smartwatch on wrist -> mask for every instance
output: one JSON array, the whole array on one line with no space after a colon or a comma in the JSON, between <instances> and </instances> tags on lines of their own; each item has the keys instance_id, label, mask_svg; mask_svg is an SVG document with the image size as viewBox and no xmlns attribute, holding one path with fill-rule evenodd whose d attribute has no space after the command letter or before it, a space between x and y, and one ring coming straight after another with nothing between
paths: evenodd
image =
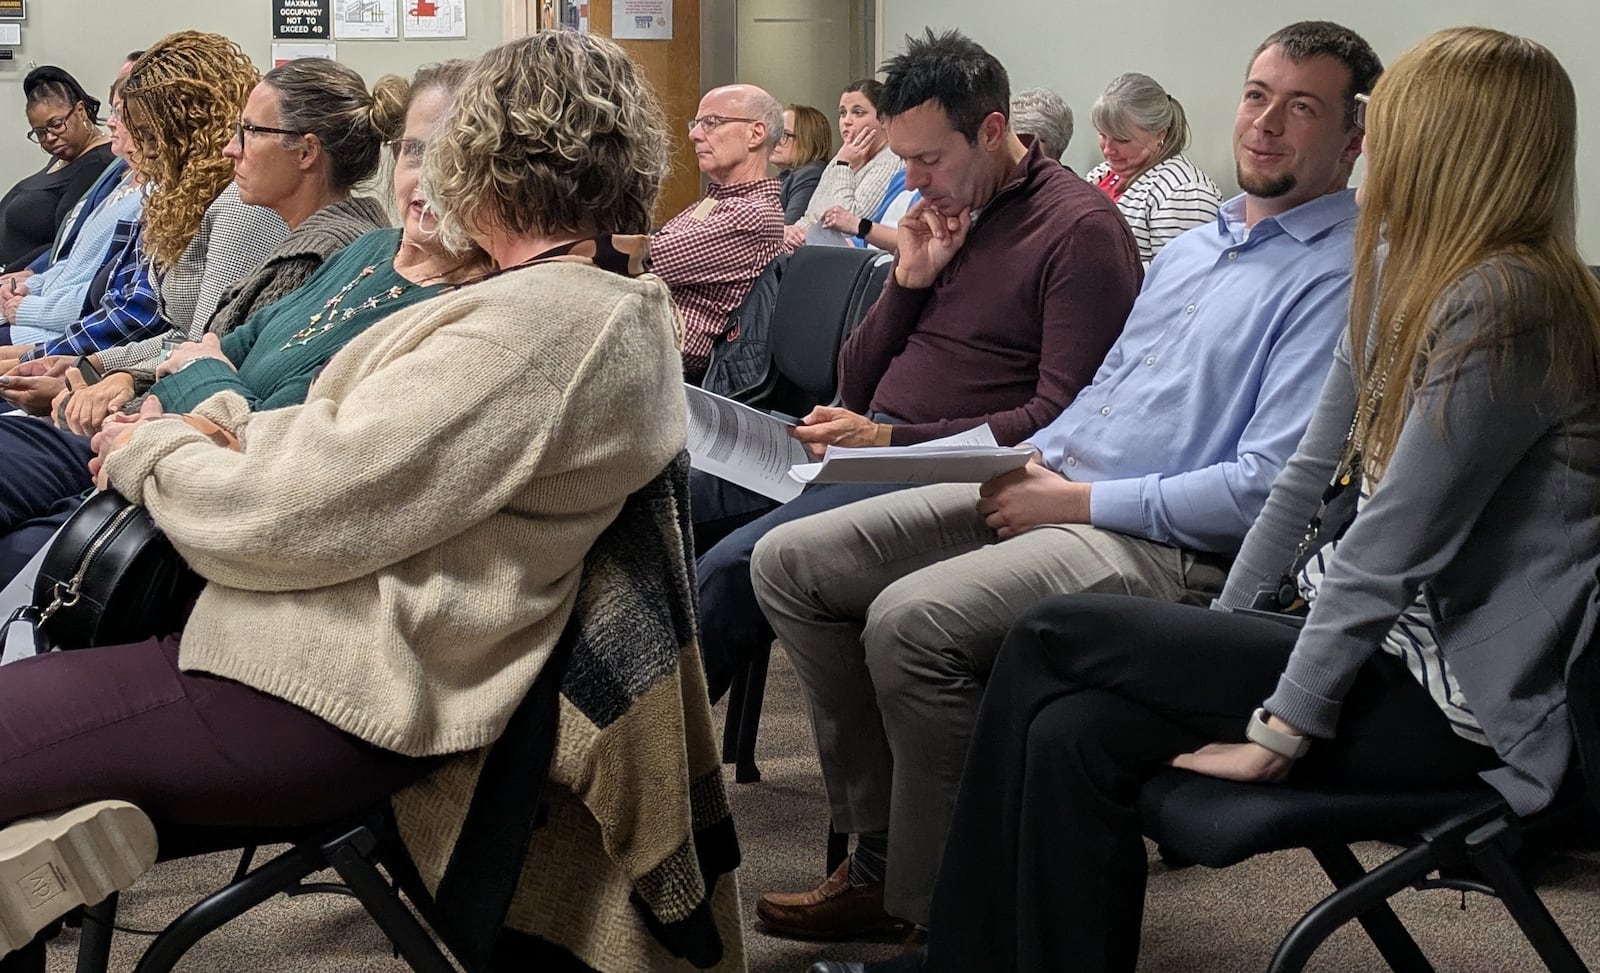
<instances>
[{"instance_id":1,"label":"smartwatch on wrist","mask_svg":"<svg viewBox=\"0 0 1600 973\"><path fill-rule=\"evenodd\" d=\"M1251 742L1261 746L1286 759L1295 760L1303 756L1310 749L1311 739L1307 736L1297 735L1278 730L1270 726L1267 721L1269 715L1264 707L1258 707L1251 716L1246 729L1246 738Z\"/></svg>"},{"instance_id":2,"label":"smartwatch on wrist","mask_svg":"<svg viewBox=\"0 0 1600 973\"><path fill-rule=\"evenodd\" d=\"M845 160L839 159L834 161L834 165L847 167L851 164Z\"/></svg>"},{"instance_id":3,"label":"smartwatch on wrist","mask_svg":"<svg viewBox=\"0 0 1600 973\"><path fill-rule=\"evenodd\" d=\"M859 220L857 237L865 238L874 225L873 221L864 217Z\"/></svg>"}]
</instances>

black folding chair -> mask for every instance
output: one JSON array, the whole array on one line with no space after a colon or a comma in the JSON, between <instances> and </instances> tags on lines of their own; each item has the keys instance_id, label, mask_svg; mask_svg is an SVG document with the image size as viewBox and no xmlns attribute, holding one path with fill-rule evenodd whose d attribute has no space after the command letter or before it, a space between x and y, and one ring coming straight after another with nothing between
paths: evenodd
<instances>
[{"instance_id":1,"label":"black folding chair","mask_svg":"<svg viewBox=\"0 0 1600 973\"><path fill-rule=\"evenodd\" d=\"M1144 831L1170 860L1222 869L1262 853L1303 847L1311 851L1336 889L1300 919L1282 940L1268 968L1269 973L1298 973L1330 934L1353 919L1359 921L1391 969L1399 973L1432 973L1433 968L1386 901L1407 888L1440 888L1478 892L1499 898L1551 973L1586 973L1587 968L1536 894L1527 867L1517 856L1525 841L1591 810L1600 774L1600 727L1597 723L1597 654L1592 644L1573 665L1568 677L1568 707L1582 766L1572 772L1553 807L1530 817L1517 816L1487 784L1448 792L1356 792L1230 782L1178 770L1163 771L1144 786L1139 804ZM1381 840L1405 846L1405 850L1366 873L1349 847L1353 842Z\"/></svg>"},{"instance_id":2,"label":"black folding chair","mask_svg":"<svg viewBox=\"0 0 1600 973\"><path fill-rule=\"evenodd\" d=\"M782 277L771 322L769 374L762 391L747 401L755 407L801 417L817 405L838 404L838 355L844 340L867 314L892 269L893 256L884 252L833 247L804 247L792 254ZM756 645L750 660L734 678L729 690L723 741L723 762L735 764L735 780L743 784L761 780L754 754L770 656L771 644Z\"/></svg>"}]
</instances>

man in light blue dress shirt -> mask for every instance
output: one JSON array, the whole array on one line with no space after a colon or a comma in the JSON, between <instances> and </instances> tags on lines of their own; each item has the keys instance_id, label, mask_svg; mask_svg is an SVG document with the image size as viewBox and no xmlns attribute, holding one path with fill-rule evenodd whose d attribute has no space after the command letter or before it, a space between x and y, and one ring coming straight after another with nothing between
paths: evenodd
<instances>
[{"instance_id":1,"label":"man in light blue dress shirt","mask_svg":"<svg viewBox=\"0 0 1600 973\"><path fill-rule=\"evenodd\" d=\"M871 499L776 528L756 547L751 573L761 606L793 661L810 706L836 829L864 835L845 883L833 880L806 896L765 896L760 908L793 933L815 915L819 936L845 924L834 913L879 908L901 921L924 922L983 684L1013 618L1036 601L1063 591L1122 592L1203 605L1220 590L1228 564L1305 429L1347 316L1356 204L1347 182L1362 145L1353 95L1370 89L1382 67L1365 41L1337 25L1311 22L1280 30L1258 49L1244 84L1233 134L1241 195L1225 203L1216 221L1185 232L1156 256L1126 326L1093 380L1053 422L1027 439L1038 455L1028 467L981 485L942 484ZM881 908L873 901L875 879L885 877ZM883 862L884 831L895 852Z\"/></svg>"}]
</instances>

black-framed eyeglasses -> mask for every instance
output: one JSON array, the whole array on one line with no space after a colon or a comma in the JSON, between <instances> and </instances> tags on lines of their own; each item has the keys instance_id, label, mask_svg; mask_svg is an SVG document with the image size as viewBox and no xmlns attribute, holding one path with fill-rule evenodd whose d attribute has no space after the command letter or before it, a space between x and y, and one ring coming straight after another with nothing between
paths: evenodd
<instances>
[{"instance_id":1,"label":"black-framed eyeglasses","mask_svg":"<svg viewBox=\"0 0 1600 973\"><path fill-rule=\"evenodd\" d=\"M304 136L305 132L238 122L234 125L235 133L235 140L242 152L244 148L246 133L255 134L273 134L289 136Z\"/></svg>"},{"instance_id":2,"label":"black-framed eyeglasses","mask_svg":"<svg viewBox=\"0 0 1600 973\"><path fill-rule=\"evenodd\" d=\"M397 163L403 163L413 167L421 164L426 147L426 141L418 138L400 138L387 140L383 143L390 153L393 160Z\"/></svg>"},{"instance_id":3,"label":"black-framed eyeglasses","mask_svg":"<svg viewBox=\"0 0 1600 973\"><path fill-rule=\"evenodd\" d=\"M76 107L66 113L46 121L44 125L32 127L27 131L27 138L36 143L42 142L45 135L60 136L64 131Z\"/></svg>"},{"instance_id":4,"label":"black-framed eyeglasses","mask_svg":"<svg viewBox=\"0 0 1600 973\"><path fill-rule=\"evenodd\" d=\"M780 133L779 145L793 140L795 133L789 130L785 130Z\"/></svg>"},{"instance_id":5,"label":"black-framed eyeglasses","mask_svg":"<svg viewBox=\"0 0 1600 973\"><path fill-rule=\"evenodd\" d=\"M1353 117L1353 122L1356 128L1366 131L1366 115L1368 106L1370 102L1370 95L1366 93L1355 93L1354 98L1355 103Z\"/></svg>"},{"instance_id":6,"label":"black-framed eyeglasses","mask_svg":"<svg viewBox=\"0 0 1600 973\"><path fill-rule=\"evenodd\" d=\"M686 125L687 130L691 135L696 127L702 128L705 133L709 134L722 125L731 122L741 122L752 123L760 120L746 117L723 116L716 114L709 114L698 118L689 120Z\"/></svg>"}]
</instances>

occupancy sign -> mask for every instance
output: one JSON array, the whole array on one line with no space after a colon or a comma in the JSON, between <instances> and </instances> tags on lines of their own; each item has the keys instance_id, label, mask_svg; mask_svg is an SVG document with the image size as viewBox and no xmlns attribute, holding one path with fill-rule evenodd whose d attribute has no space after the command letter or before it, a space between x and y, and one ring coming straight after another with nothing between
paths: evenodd
<instances>
[{"instance_id":1,"label":"occupancy sign","mask_svg":"<svg viewBox=\"0 0 1600 973\"><path fill-rule=\"evenodd\" d=\"M273 39L327 39L330 35L330 0L273 0Z\"/></svg>"}]
</instances>

